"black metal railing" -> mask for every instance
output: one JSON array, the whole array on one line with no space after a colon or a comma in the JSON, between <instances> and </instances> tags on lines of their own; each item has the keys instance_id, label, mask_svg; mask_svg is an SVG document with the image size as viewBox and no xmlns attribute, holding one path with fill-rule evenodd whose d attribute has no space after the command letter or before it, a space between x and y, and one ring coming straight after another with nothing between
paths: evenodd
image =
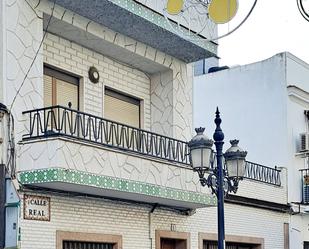
<instances>
[{"instance_id":1,"label":"black metal railing","mask_svg":"<svg viewBox=\"0 0 309 249\"><path fill-rule=\"evenodd\" d=\"M154 157L184 164L190 168L189 153L187 142L179 140L130 126L106 119L65 107L59 106L52 107L43 108L22 112L29 115L29 133L23 136L23 140L41 138L60 136L69 137L118 149L137 153ZM280 174L280 170L247 161L245 171L245 178L253 180L278 186L281 186Z\"/></svg>"},{"instance_id":2,"label":"black metal railing","mask_svg":"<svg viewBox=\"0 0 309 249\"><path fill-rule=\"evenodd\" d=\"M309 169L301 169L300 172L301 172L302 188L302 203L305 204L309 204Z\"/></svg>"},{"instance_id":3,"label":"black metal railing","mask_svg":"<svg viewBox=\"0 0 309 249\"><path fill-rule=\"evenodd\" d=\"M144 130L126 125L72 109L60 106L55 106L44 108L22 112L29 115L29 133L23 136L23 140L59 136L69 137L123 150L134 152L171 161L189 165L188 150L187 142L168 137Z\"/></svg>"},{"instance_id":4,"label":"black metal railing","mask_svg":"<svg viewBox=\"0 0 309 249\"><path fill-rule=\"evenodd\" d=\"M270 184L272 185L281 186L280 170L277 169L277 167L273 168L254 163L252 162L246 161L245 172L245 178L261 182Z\"/></svg>"}]
</instances>

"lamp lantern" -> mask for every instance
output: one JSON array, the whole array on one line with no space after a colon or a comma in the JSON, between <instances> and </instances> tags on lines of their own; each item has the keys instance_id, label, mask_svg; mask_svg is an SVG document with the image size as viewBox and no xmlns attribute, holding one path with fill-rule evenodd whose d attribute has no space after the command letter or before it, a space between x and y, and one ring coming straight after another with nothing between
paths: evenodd
<instances>
[{"instance_id":1,"label":"lamp lantern","mask_svg":"<svg viewBox=\"0 0 309 249\"><path fill-rule=\"evenodd\" d=\"M238 146L239 140L230 140L231 146L224 154L225 161L226 165L226 169L228 174L229 179L243 179L243 178L245 174L245 160L247 153L247 152L242 149Z\"/></svg>"},{"instance_id":2,"label":"lamp lantern","mask_svg":"<svg viewBox=\"0 0 309 249\"><path fill-rule=\"evenodd\" d=\"M204 178L205 173L208 172L211 164L212 150L213 140L207 137L204 133L205 128L199 127L201 128L196 128L195 130L197 134L190 140L188 144L190 152L190 157L191 167L192 167L194 171L198 172L200 179Z\"/></svg>"}]
</instances>

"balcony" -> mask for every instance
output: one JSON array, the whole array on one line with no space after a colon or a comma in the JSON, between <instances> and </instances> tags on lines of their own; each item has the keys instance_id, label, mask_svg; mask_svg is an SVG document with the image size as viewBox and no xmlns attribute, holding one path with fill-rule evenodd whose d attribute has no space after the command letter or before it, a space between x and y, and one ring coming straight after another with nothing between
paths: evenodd
<instances>
[{"instance_id":1,"label":"balcony","mask_svg":"<svg viewBox=\"0 0 309 249\"><path fill-rule=\"evenodd\" d=\"M84 38L83 32L80 28L80 23L76 26L72 25L75 18L79 15L81 20L87 19L86 24L88 30L88 23L94 22L115 31L134 39L162 52L166 53L186 62L193 62L205 58L216 56L217 46L215 43L202 40L200 37L183 25L179 26L171 22L176 27L172 28L163 13L164 4L160 3L161 8L153 8L148 2L148 6L140 2L133 0L124 0L112 1L108 0L94 1L86 1L78 0L74 1L64 0L59 0L56 4L66 9L65 13L70 12L75 13L72 19L67 17L63 18L64 14L60 19L52 18L49 27L52 33L60 35L69 40L81 41L77 43L90 47L85 41L87 34ZM182 36L184 32L191 34L192 38L190 41ZM94 44L93 47L98 47L100 44ZM208 31L206 28L204 31L206 36ZM45 25L48 21L45 18ZM70 23L65 20L72 20ZM91 41L96 37L91 37Z\"/></svg>"},{"instance_id":2,"label":"balcony","mask_svg":"<svg viewBox=\"0 0 309 249\"><path fill-rule=\"evenodd\" d=\"M61 106L50 107L22 112L29 115L29 133L23 136L24 141L43 138L54 137L65 137L72 138L91 143L120 150L165 160L171 162L184 164L187 168L189 166L188 147L186 142L144 130L119 123L96 116Z\"/></svg>"},{"instance_id":3,"label":"balcony","mask_svg":"<svg viewBox=\"0 0 309 249\"><path fill-rule=\"evenodd\" d=\"M308 205L309 203L309 169L302 169L300 170L302 182L302 204Z\"/></svg>"},{"instance_id":4,"label":"balcony","mask_svg":"<svg viewBox=\"0 0 309 249\"><path fill-rule=\"evenodd\" d=\"M277 186L281 186L281 181L280 172L282 172L276 168L278 167L273 168L265 166L251 162L247 161L246 163L245 176L246 179L250 179L255 181L272 185Z\"/></svg>"},{"instance_id":5,"label":"balcony","mask_svg":"<svg viewBox=\"0 0 309 249\"><path fill-rule=\"evenodd\" d=\"M216 204L214 199L206 188L201 188L197 176L190 169L187 142L179 140L148 131L129 126L89 114L61 106L54 106L22 112L28 117L28 133L23 136L20 160L20 165L27 165L20 170L20 181L25 185L76 192L151 203L155 203L185 209L193 209ZM271 168L247 161L245 178L264 184L272 186L281 186L280 171L275 168Z\"/></svg>"},{"instance_id":6,"label":"balcony","mask_svg":"<svg viewBox=\"0 0 309 249\"><path fill-rule=\"evenodd\" d=\"M44 108L23 112L28 118L28 134L24 135L21 144L21 154L19 158L21 167L19 178L22 183L30 187L37 187L82 193L113 198L163 205L185 210L208 206L215 205L215 199L208 191L201 188L198 179L189 167L187 142L182 141L119 123L96 116L60 106Z\"/></svg>"}]
</instances>

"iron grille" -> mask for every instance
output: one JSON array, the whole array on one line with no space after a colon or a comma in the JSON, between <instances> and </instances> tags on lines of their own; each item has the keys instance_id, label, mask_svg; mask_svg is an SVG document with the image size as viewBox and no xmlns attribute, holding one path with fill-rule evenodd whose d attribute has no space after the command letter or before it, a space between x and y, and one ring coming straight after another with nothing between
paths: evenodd
<instances>
[{"instance_id":1,"label":"iron grille","mask_svg":"<svg viewBox=\"0 0 309 249\"><path fill-rule=\"evenodd\" d=\"M115 148L134 152L167 160L189 165L188 149L187 142L179 140L130 126L96 116L61 106L55 106L22 112L29 115L29 133L23 136L23 140L30 139L58 136L70 137L88 141L102 145Z\"/></svg>"},{"instance_id":2,"label":"iron grille","mask_svg":"<svg viewBox=\"0 0 309 249\"><path fill-rule=\"evenodd\" d=\"M277 169L277 167L273 168L254 163L252 162L246 161L245 172L245 178L270 184L272 185L281 186L280 170Z\"/></svg>"},{"instance_id":3,"label":"iron grille","mask_svg":"<svg viewBox=\"0 0 309 249\"><path fill-rule=\"evenodd\" d=\"M113 249L113 247L114 245L110 243L98 243L88 242L70 241L63 241L63 249Z\"/></svg>"},{"instance_id":4,"label":"iron grille","mask_svg":"<svg viewBox=\"0 0 309 249\"><path fill-rule=\"evenodd\" d=\"M113 121L89 114L61 106L50 107L26 111L22 114L27 114L29 118L29 133L23 136L23 140L61 136L65 137L69 137L109 147L141 154L183 164L190 168L189 151L187 142L179 140ZM251 162L246 162L245 178L277 186L281 186L280 171L276 168L272 168Z\"/></svg>"},{"instance_id":5,"label":"iron grille","mask_svg":"<svg viewBox=\"0 0 309 249\"><path fill-rule=\"evenodd\" d=\"M257 246L255 245L246 244L240 243L232 243L226 242L226 249L253 249ZM217 242L215 241L204 241L203 249L218 249Z\"/></svg>"},{"instance_id":6,"label":"iron grille","mask_svg":"<svg viewBox=\"0 0 309 249\"><path fill-rule=\"evenodd\" d=\"M302 203L305 204L309 204L309 169L301 169L300 172L301 172L302 186Z\"/></svg>"}]
</instances>

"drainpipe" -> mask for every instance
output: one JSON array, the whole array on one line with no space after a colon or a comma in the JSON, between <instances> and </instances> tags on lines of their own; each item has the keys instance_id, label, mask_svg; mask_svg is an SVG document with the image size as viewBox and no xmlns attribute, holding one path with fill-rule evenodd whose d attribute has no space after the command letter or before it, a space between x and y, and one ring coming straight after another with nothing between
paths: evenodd
<instances>
[{"instance_id":1,"label":"drainpipe","mask_svg":"<svg viewBox=\"0 0 309 249\"><path fill-rule=\"evenodd\" d=\"M4 125L5 115L8 114L8 110L6 106L4 104L0 103L0 249L3 249L5 245L5 214L6 192L6 164L5 166L6 161L6 157L7 153L6 148L6 144L5 135L6 131L4 127Z\"/></svg>"},{"instance_id":2,"label":"drainpipe","mask_svg":"<svg viewBox=\"0 0 309 249\"><path fill-rule=\"evenodd\" d=\"M149 212L148 216L149 230L149 235L150 245L150 249L154 248L153 247L153 243L152 230L152 215L157 207L158 206L157 202L156 204L154 204Z\"/></svg>"},{"instance_id":3,"label":"drainpipe","mask_svg":"<svg viewBox=\"0 0 309 249\"><path fill-rule=\"evenodd\" d=\"M3 249L5 245L5 211L6 193L6 186L5 177L6 173L5 170L5 166L4 164L0 164L0 205L0 249Z\"/></svg>"}]
</instances>

